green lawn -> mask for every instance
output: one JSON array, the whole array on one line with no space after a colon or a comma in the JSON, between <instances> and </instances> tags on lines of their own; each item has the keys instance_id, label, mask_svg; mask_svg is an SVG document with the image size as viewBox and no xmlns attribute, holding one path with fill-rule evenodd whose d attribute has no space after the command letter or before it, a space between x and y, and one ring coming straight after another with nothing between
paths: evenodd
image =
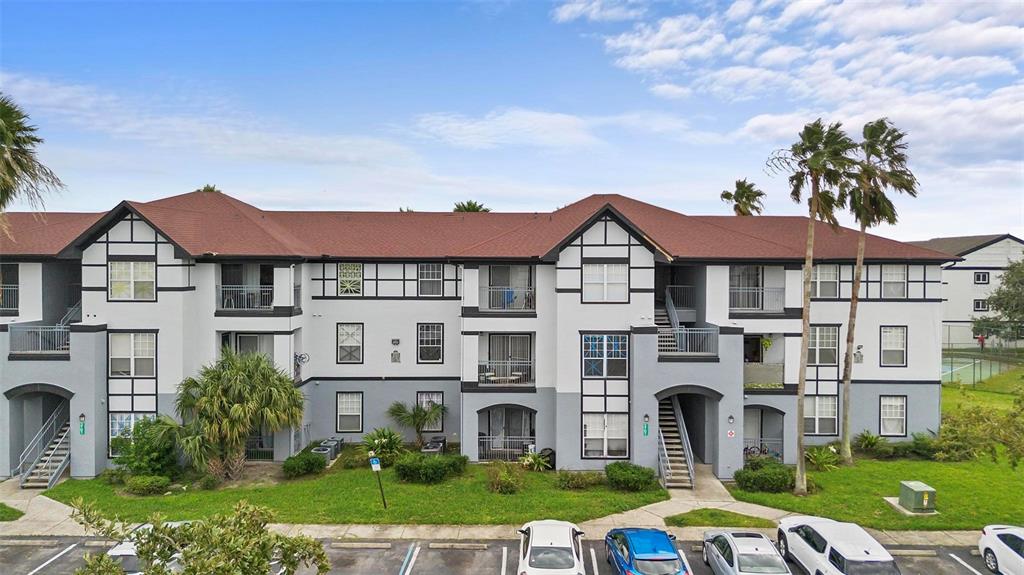
<instances>
[{"instance_id":1,"label":"green lawn","mask_svg":"<svg viewBox=\"0 0 1024 575\"><path fill-rule=\"evenodd\" d=\"M724 510L709 508L704 508L668 517L664 519L667 526L686 527L690 526L705 527L771 528L776 527L776 523L770 520L736 513Z\"/></svg>"},{"instance_id":2,"label":"green lawn","mask_svg":"<svg viewBox=\"0 0 1024 575\"><path fill-rule=\"evenodd\" d=\"M972 389L968 386L961 387L954 385L942 385L941 413L951 413L966 405L978 405L985 408L997 410L1010 410L1014 404L1014 396L1007 393L991 391L980 391Z\"/></svg>"},{"instance_id":3,"label":"green lawn","mask_svg":"<svg viewBox=\"0 0 1024 575\"><path fill-rule=\"evenodd\" d=\"M18 510L5 505L0 502L0 521L12 521L19 518L24 514Z\"/></svg>"},{"instance_id":4,"label":"green lawn","mask_svg":"<svg viewBox=\"0 0 1024 575\"><path fill-rule=\"evenodd\" d=\"M118 494L113 487L99 480L67 480L46 493L49 497L67 503L77 497L94 502L103 513L141 522L154 512L161 512L169 520L199 519L215 513L228 513L237 501L244 499L251 503L270 508L275 514L275 521L289 523L432 524L517 524L540 518L551 518L578 522L624 511L666 499L668 495L662 488L638 493L617 492L602 486L580 491L564 491L555 486L555 473L526 473L524 489L513 495L498 495L487 491L484 466L471 465L463 476L435 485L406 484L397 480L391 469L381 472L389 509L382 509L378 487L372 472L367 469L336 469L314 478L289 481L275 485L229 488L212 491L193 491L164 496L137 497Z\"/></svg>"},{"instance_id":5,"label":"green lawn","mask_svg":"<svg viewBox=\"0 0 1024 575\"><path fill-rule=\"evenodd\" d=\"M883 461L864 459L849 467L841 467L835 471L810 474L821 489L818 493L801 498L785 493L756 493L743 491L733 486L729 489L737 499L800 513L854 522L866 527L901 530L973 530L989 524L1001 523L1016 524L1024 514L1024 498L1019 497L1024 481L1024 466L1013 471L1008 464L983 461L951 463L911 460ZM882 496L898 496L900 480L920 480L936 489L936 504L939 514L931 517L907 517L894 510L883 500Z\"/></svg>"},{"instance_id":6,"label":"green lawn","mask_svg":"<svg viewBox=\"0 0 1024 575\"><path fill-rule=\"evenodd\" d=\"M1011 394L1017 389L1024 387L1024 367L1020 367L994 375L972 386L975 389L980 391L997 392Z\"/></svg>"}]
</instances>

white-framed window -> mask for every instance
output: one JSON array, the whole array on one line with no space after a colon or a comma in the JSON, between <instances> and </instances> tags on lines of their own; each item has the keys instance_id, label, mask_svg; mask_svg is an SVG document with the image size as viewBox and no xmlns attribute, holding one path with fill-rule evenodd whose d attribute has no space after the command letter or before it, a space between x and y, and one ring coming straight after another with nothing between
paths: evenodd
<instances>
[{"instance_id":1,"label":"white-framed window","mask_svg":"<svg viewBox=\"0 0 1024 575\"><path fill-rule=\"evenodd\" d=\"M880 362L882 366L907 366L907 326L882 326L880 329Z\"/></svg>"},{"instance_id":2,"label":"white-framed window","mask_svg":"<svg viewBox=\"0 0 1024 575\"><path fill-rule=\"evenodd\" d=\"M362 392L337 392L336 399L336 432L341 433L349 432L354 433L362 433L362 425L363 397Z\"/></svg>"},{"instance_id":3,"label":"white-framed window","mask_svg":"<svg viewBox=\"0 0 1024 575\"><path fill-rule=\"evenodd\" d=\"M443 264L439 263L426 263L418 265L418 286L419 295L424 296L443 296Z\"/></svg>"},{"instance_id":4,"label":"white-framed window","mask_svg":"<svg viewBox=\"0 0 1024 575\"><path fill-rule=\"evenodd\" d=\"M112 412L108 414L108 456L112 458L118 455L113 446L113 439L129 434L136 423L144 419L152 419L156 417L155 413Z\"/></svg>"},{"instance_id":5,"label":"white-framed window","mask_svg":"<svg viewBox=\"0 0 1024 575\"><path fill-rule=\"evenodd\" d=\"M882 283L882 298L907 298L907 267L903 265L881 265Z\"/></svg>"},{"instance_id":6,"label":"white-framed window","mask_svg":"<svg viewBox=\"0 0 1024 575\"><path fill-rule=\"evenodd\" d=\"M975 271L974 274L974 284L990 284L990 276L989 272L985 271Z\"/></svg>"},{"instance_id":7,"label":"white-framed window","mask_svg":"<svg viewBox=\"0 0 1024 575\"><path fill-rule=\"evenodd\" d=\"M628 284L629 266L625 263L584 263L583 268L583 302L623 302L628 301Z\"/></svg>"},{"instance_id":8,"label":"white-framed window","mask_svg":"<svg viewBox=\"0 0 1024 575\"><path fill-rule=\"evenodd\" d=\"M839 266L836 264L819 264L812 267L812 297L823 298L837 298L839 294Z\"/></svg>"},{"instance_id":9,"label":"white-framed window","mask_svg":"<svg viewBox=\"0 0 1024 575\"><path fill-rule=\"evenodd\" d=\"M974 299L973 302L973 310L977 312L984 312L989 311L989 304L987 299Z\"/></svg>"},{"instance_id":10,"label":"white-framed window","mask_svg":"<svg viewBox=\"0 0 1024 575\"><path fill-rule=\"evenodd\" d=\"M836 365L838 362L838 326L810 326L810 336L808 344L808 365Z\"/></svg>"},{"instance_id":11,"label":"white-framed window","mask_svg":"<svg viewBox=\"0 0 1024 575\"><path fill-rule=\"evenodd\" d=\"M806 434L817 435L835 435L838 430L838 396L805 396L804 401L804 430Z\"/></svg>"},{"instance_id":12,"label":"white-framed window","mask_svg":"<svg viewBox=\"0 0 1024 575\"><path fill-rule=\"evenodd\" d=\"M444 405L443 396L443 392L427 391L429 392L417 392L416 397L418 405L424 408L434 405ZM429 432L443 432L443 417L438 422L430 426L425 426L422 431Z\"/></svg>"},{"instance_id":13,"label":"white-framed window","mask_svg":"<svg viewBox=\"0 0 1024 575\"><path fill-rule=\"evenodd\" d=\"M349 263L338 263L337 275L338 279L338 295L361 295L363 286L363 265L360 263Z\"/></svg>"},{"instance_id":14,"label":"white-framed window","mask_svg":"<svg viewBox=\"0 0 1024 575\"><path fill-rule=\"evenodd\" d=\"M880 396L880 436L906 436L907 432L906 425L907 396Z\"/></svg>"},{"instance_id":15,"label":"white-framed window","mask_svg":"<svg viewBox=\"0 0 1024 575\"><path fill-rule=\"evenodd\" d=\"M155 377L156 363L156 334L151 332L147 333L138 332L134 333L109 333L109 377Z\"/></svg>"},{"instance_id":16,"label":"white-framed window","mask_svg":"<svg viewBox=\"0 0 1024 575\"><path fill-rule=\"evenodd\" d=\"M112 300L133 301L151 301L156 299L156 263L152 261L109 261L107 265L108 271L108 298Z\"/></svg>"},{"instance_id":17,"label":"white-framed window","mask_svg":"<svg viewBox=\"0 0 1024 575\"><path fill-rule=\"evenodd\" d=\"M363 323L337 323L337 355L336 362L340 364L347 363L362 363L363 359Z\"/></svg>"},{"instance_id":18,"label":"white-framed window","mask_svg":"<svg viewBox=\"0 0 1024 575\"><path fill-rule=\"evenodd\" d=\"M417 325L417 363L443 363L443 323L422 323Z\"/></svg>"},{"instance_id":19,"label":"white-framed window","mask_svg":"<svg viewBox=\"0 0 1024 575\"><path fill-rule=\"evenodd\" d=\"M628 334L583 334L583 377L628 378Z\"/></svg>"},{"instance_id":20,"label":"white-framed window","mask_svg":"<svg viewBox=\"0 0 1024 575\"><path fill-rule=\"evenodd\" d=\"M583 457L604 458L628 457L628 413L583 413Z\"/></svg>"}]
</instances>

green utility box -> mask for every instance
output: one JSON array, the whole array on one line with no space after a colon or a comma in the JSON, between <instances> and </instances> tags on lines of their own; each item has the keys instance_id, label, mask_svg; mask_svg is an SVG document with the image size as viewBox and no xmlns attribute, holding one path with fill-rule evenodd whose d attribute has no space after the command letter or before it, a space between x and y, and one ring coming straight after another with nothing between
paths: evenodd
<instances>
[{"instance_id":1,"label":"green utility box","mask_svg":"<svg viewBox=\"0 0 1024 575\"><path fill-rule=\"evenodd\" d=\"M924 513L935 512L935 490L922 482L918 481L901 481L900 488L899 502L900 506L909 511L916 513Z\"/></svg>"}]
</instances>

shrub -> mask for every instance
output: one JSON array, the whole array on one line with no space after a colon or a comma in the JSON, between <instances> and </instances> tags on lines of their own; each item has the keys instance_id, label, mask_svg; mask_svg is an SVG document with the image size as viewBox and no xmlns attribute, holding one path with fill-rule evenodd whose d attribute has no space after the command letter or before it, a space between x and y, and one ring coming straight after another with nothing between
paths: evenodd
<instances>
[{"instance_id":1,"label":"shrub","mask_svg":"<svg viewBox=\"0 0 1024 575\"><path fill-rule=\"evenodd\" d=\"M819 471L831 471L837 469L840 462L840 457L833 446L828 445L826 446L818 446L809 448L805 452L805 456L806 460L812 469Z\"/></svg>"},{"instance_id":2,"label":"shrub","mask_svg":"<svg viewBox=\"0 0 1024 575\"><path fill-rule=\"evenodd\" d=\"M404 439L400 434L386 427L381 428L377 428L364 436L363 447L364 456L368 457L371 452L380 459L382 467L388 467L392 465L401 454L405 453Z\"/></svg>"},{"instance_id":3,"label":"shrub","mask_svg":"<svg viewBox=\"0 0 1024 575\"><path fill-rule=\"evenodd\" d=\"M502 461L495 461L487 465L488 488L491 492L503 494L514 494L522 487L524 479L523 478L524 472L522 466L515 464Z\"/></svg>"},{"instance_id":4,"label":"shrub","mask_svg":"<svg viewBox=\"0 0 1024 575\"><path fill-rule=\"evenodd\" d=\"M161 432L162 426L154 419L142 419L122 435L111 440L111 449L119 454L114 459L115 464L123 468L131 475L150 475L175 476L178 472L178 464L173 435Z\"/></svg>"},{"instance_id":5,"label":"shrub","mask_svg":"<svg viewBox=\"0 0 1024 575\"><path fill-rule=\"evenodd\" d=\"M196 481L196 485L199 489L204 490L214 490L219 486L220 482L218 478L210 474L205 474Z\"/></svg>"},{"instance_id":6,"label":"shrub","mask_svg":"<svg viewBox=\"0 0 1024 575\"><path fill-rule=\"evenodd\" d=\"M888 441L882 440L874 449L871 453L873 456L879 459L892 459L896 454L894 444L889 443Z\"/></svg>"},{"instance_id":7,"label":"shrub","mask_svg":"<svg viewBox=\"0 0 1024 575\"><path fill-rule=\"evenodd\" d=\"M627 491L642 491L651 488L657 484L657 478L654 470L627 462L616 462L605 466L605 472L609 485L615 489Z\"/></svg>"},{"instance_id":8,"label":"shrub","mask_svg":"<svg viewBox=\"0 0 1024 575\"><path fill-rule=\"evenodd\" d=\"M107 468L100 473L99 478L105 483L111 485L123 485L128 475L126 468L114 467L112 468Z\"/></svg>"},{"instance_id":9,"label":"shrub","mask_svg":"<svg viewBox=\"0 0 1024 575\"><path fill-rule=\"evenodd\" d=\"M873 454L875 451L881 444L886 443L886 440L880 436L872 433L868 430L864 430L853 438L852 446L856 451L864 453Z\"/></svg>"},{"instance_id":10,"label":"shrub","mask_svg":"<svg viewBox=\"0 0 1024 575\"><path fill-rule=\"evenodd\" d=\"M768 465L779 465L778 460L773 457L765 455L759 455L748 458L745 462L744 468L750 470L756 471Z\"/></svg>"},{"instance_id":11,"label":"shrub","mask_svg":"<svg viewBox=\"0 0 1024 575\"><path fill-rule=\"evenodd\" d=\"M461 455L429 455L418 453L407 453L398 458L394 465L396 475L403 481L428 484L439 483L449 478L463 473L468 463L468 457Z\"/></svg>"},{"instance_id":12,"label":"shrub","mask_svg":"<svg viewBox=\"0 0 1024 575\"><path fill-rule=\"evenodd\" d=\"M287 478L294 478L302 476L320 473L326 468L326 462L323 456L310 452L304 452L286 458L282 466L282 471Z\"/></svg>"},{"instance_id":13,"label":"shrub","mask_svg":"<svg viewBox=\"0 0 1024 575\"><path fill-rule=\"evenodd\" d=\"M551 468L548 458L538 453L534 452L535 453L528 453L519 458L519 463L528 470L535 471L544 471Z\"/></svg>"},{"instance_id":14,"label":"shrub","mask_svg":"<svg viewBox=\"0 0 1024 575\"><path fill-rule=\"evenodd\" d=\"M556 477L556 483L559 489L568 490L580 490L603 484L606 478L599 472L577 472L562 470L557 472Z\"/></svg>"},{"instance_id":15,"label":"shrub","mask_svg":"<svg viewBox=\"0 0 1024 575\"><path fill-rule=\"evenodd\" d=\"M136 495L151 495L165 492L170 485L170 479L164 476L148 475L135 475L127 478L125 482L127 491Z\"/></svg>"},{"instance_id":16,"label":"shrub","mask_svg":"<svg viewBox=\"0 0 1024 575\"><path fill-rule=\"evenodd\" d=\"M777 462L766 464L755 469L745 468L738 471L734 474L734 479L739 487L745 491L778 493L788 491L793 488L795 480L794 469ZM808 486L810 490L810 480Z\"/></svg>"}]
</instances>

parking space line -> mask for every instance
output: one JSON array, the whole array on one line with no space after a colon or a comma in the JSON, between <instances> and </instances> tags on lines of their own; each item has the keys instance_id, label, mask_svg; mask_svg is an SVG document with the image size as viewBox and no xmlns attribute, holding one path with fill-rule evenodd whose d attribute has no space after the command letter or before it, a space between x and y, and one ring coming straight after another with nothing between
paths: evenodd
<instances>
[{"instance_id":1,"label":"parking space line","mask_svg":"<svg viewBox=\"0 0 1024 575\"><path fill-rule=\"evenodd\" d=\"M410 543L405 559L402 564L399 571L398 575L405 575L407 572L407 567L415 547L417 543L413 542L414 543Z\"/></svg>"},{"instance_id":2,"label":"parking space line","mask_svg":"<svg viewBox=\"0 0 1024 575\"><path fill-rule=\"evenodd\" d=\"M418 544L414 551L408 566L407 570L405 571L405 575L411 574L414 566L419 554L421 548Z\"/></svg>"},{"instance_id":3,"label":"parking space line","mask_svg":"<svg viewBox=\"0 0 1024 575\"><path fill-rule=\"evenodd\" d=\"M594 575L599 575L598 565L597 561L596 554L593 547L590 547L590 553L592 561L592 566Z\"/></svg>"},{"instance_id":4,"label":"parking space line","mask_svg":"<svg viewBox=\"0 0 1024 575\"><path fill-rule=\"evenodd\" d=\"M502 546L502 561L500 575L506 575L507 567L507 557L508 559L507 547Z\"/></svg>"},{"instance_id":5,"label":"parking space line","mask_svg":"<svg viewBox=\"0 0 1024 575\"><path fill-rule=\"evenodd\" d=\"M39 572L53 562L69 552L79 544L73 543L56 555L52 557L44 563L33 570L26 575L34 575Z\"/></svg>"},{"instance_id":6,"label":"parking space line","mask_svg":"<svg viewBox=\"0 0 1024 575\"><path fill-rule=\"evenodd\" d=\"M947 554L953 559L962 565L975 575L983 575L978 571L976 570L956 555L952 553Z\"/></svg>"}]
</instances>

